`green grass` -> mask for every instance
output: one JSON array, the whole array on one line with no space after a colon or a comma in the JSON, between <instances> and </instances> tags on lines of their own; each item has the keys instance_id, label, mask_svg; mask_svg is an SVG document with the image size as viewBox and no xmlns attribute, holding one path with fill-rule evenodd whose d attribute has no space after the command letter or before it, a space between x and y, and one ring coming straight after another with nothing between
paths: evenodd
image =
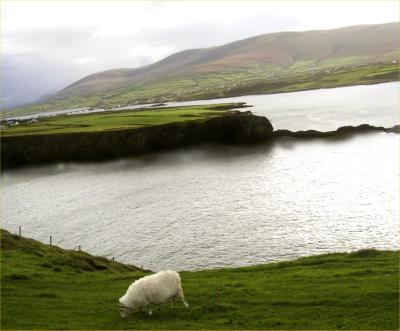
<instances>
[{"instance_id":1,"label":"green grass","mask_svg":"<svg viewBox=\"0 0 400 331\"><path fill-rule=\"evenodd\" d=\"M304 77L298 77L298 79L290 81L291 80L277 82L276 86L273 84L264 83L266 85L254 86L254 90L260 93L265 90L269 90L270 93L275 93L290 92L304 90L308 90L324 88L330 88L346 86L350 86L358 84L367 84L380 83L399 80L399 74L400 70L398 65L382 66L374 66L367 66L348 69L339 69L328 73L326 70L322 71L316 71L312 79L308 79Z\"/></svg>"},{"instance_id":2,"label":"green grass","mask_svg":"<svg viewBox=\"0 0 400 331\"><path fill-rule=\"evenodd\" d=\"M153 316L137 313L125 320L120 319L117 308L117 301L132 281L146 274L146 272L83 253L63 250L26 239L20 240L14 235L2 230L1 271L1 320L3 329L320 329L399 329L399 252L389 251L364 250L352 253L323 255L303 258L294 261L240 268L207 270L181 273L185 296L190 305L189 310L178 304L174 310L167 306L153 307Z\"/></svg>"},{"instance_id":3,"label":"green grass","mask_svg":"<svg viewBox=\"0 0 400 331\"><path fill-rule=\"evenodd\" d=\"M86 107L111 107L117 104L127 104L151 102L177 101L199 99L207 99L258 93L264 94L333 87L386 82L399 80L399 65L390 63L369 65L352 65L359 60L356 57L334 59L320 63L311 61L298 61L287 67L255 64L250 66L214 72L202 73L193 73L193 77L176 77L155 81L145 81L128 88L82 97L74 96L46 103L13 109L1 114L1 116L14 116L63 109ZM395 51L393 57L399 52Z\"/></svg>"},{"instance_id":4,"label":"green grass","mask_svg":"<svg viewBox=\"0 0 400 331\"><path fill-rule=\"evenodd\" d=\"M143 109L128 111L118 111L98 113L82 115L69 115L45 118L40 119L39 122L23 124L12 126L7 129L2 130L2 136L13 136L80 132L87 132L111 130L122 130L184 121L199 121L218 116L222 116L228 112L230 108L236 108L241 107L241 104L221 104L217 105L191 106L180 107Z\"/></svg>"}]
</instances>

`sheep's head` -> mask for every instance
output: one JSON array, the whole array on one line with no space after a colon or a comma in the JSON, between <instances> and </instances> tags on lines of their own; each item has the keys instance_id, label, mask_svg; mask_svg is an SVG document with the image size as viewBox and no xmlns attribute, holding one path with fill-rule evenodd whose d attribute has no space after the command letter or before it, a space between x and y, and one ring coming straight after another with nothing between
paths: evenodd
<instances>
[{"instance_id":1,"label":"sheep's head","mask_svg":"<svg viewBox=\"0 0 400 331\"><path fill-rule=\"evenodd\" d=\"M119 300L119 304L118 307L120 314L121 318L126 318L135 310L131 308L126 306L122 303L121 304L121 300Z\"/></svg>"}]
</instances>

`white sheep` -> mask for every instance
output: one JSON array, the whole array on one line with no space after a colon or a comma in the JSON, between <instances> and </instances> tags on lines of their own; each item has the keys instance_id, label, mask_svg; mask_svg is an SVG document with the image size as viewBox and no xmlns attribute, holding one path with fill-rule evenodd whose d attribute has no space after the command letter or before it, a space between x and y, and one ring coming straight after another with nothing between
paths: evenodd
<instances>
[{"instance_id":1,"label":"white sheep","mask_svg":"<svg viewBox=\"0 0 400 331\"><path fill-rule=\"evenodd\" d=\"M126 293L119 300L119 309L121 317L125 318L133 312L141 310L146 307L148 307L148 315L152 314L150 307L151 304L159 304L170 300L172 304L176 299L180 299L187 308L190 305L185 301L183 291L181 285L181 280L179 275L176 271L166 270L165 271L161 271L155 274L143 277L137 280L129 286Z\"/></svg>"}]
</instances>

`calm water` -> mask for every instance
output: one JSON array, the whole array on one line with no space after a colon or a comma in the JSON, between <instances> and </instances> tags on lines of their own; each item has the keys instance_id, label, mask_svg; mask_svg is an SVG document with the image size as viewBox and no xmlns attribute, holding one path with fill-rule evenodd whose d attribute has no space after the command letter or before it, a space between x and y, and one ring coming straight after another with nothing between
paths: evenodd
<instances>
[{"instance_id":1,"label":"calm water","mask_svg":"<svg viewBox=\"0 0 400 331\"><path fill-rule=\"evenodd\" d=\"M248 148L202 147L100 164L64 164L11 171L2 174L2 227L16 233L22 225L23 235L47 242L50 234L57 245L67 248L75 248L80 244L84 250L155 270L164 268L189 269L248 265L295 258L299 256L372 247L386 249L399 249L399 135L375 133L337 142L327 141L302 142L294 140L282 140L273 144ZM347 89L336 89L338 94L345 93L346 97L336 95L333 89L247 98L267 98L271 114L287 127L297 129L316 128L329 129L333 126L366 123L389 126L398 123L397 83L374 85L379 90L367 92L369 101L361 102L360 91L373 86L353 87L355 97ZM290 104L297 109L298 117L280 113ZM317 113L321 121L321 127L311 126ZM354 108L357 97L360 104L359 109ZM310 106L309 117L304 115ZM359 115L346 116L354 111ZM261 105L256 110L262 114Z\"/></svg>"},{"instance_id":2,"label":"calm water","mask_svg":"<svg viewBox=\"0 0 400 331\"><path fill-rule=\"evenodd\" d=\"M303 130L312 129L324 131L335 130L342 125L358 125L366 123L377 126L389 127L400 122L400 82L395 82L380 84L337 88L264 95L258 95L219 99L173 103L168 105L188 105L201 103L205 104L227 102L244 102L255 107L248 109L256 114L268 117L271 121L275 129Z\"/></svg>"}]
</instances>

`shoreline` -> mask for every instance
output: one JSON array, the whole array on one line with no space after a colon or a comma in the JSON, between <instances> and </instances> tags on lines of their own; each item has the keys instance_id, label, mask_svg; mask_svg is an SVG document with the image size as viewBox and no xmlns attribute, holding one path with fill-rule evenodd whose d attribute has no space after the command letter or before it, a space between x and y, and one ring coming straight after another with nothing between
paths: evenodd
<instances>
[{"instance_id":1,"label":"shoreline","mask_svg":"<svg viewBox=\"0 0 400 331\"><path fill-rule=\"evenodd\" d=\"M328 252L305 255L300 255L296 257L268 262L260 262L253 264L249 264L237 266L227 266L225 265L191 269L175 269L179 272L190 273L215 271L254 268L254 267L289 263L299 260L316 257L320 257L339 254L341 255L350 254L361 251L367 251L369 250L386 252L399 253L400 255L400 247L391 249L385 249L370 247L360 248L349 250ZM160 270L159 269L155 270L149 269L142 266L138 266L129 262L125 262L115 259L93 253L83 250L78 250L78 248L65 248L54 244L50 245L40 240L29 237L21 236L2 227L0 227L0 231L1 237L7 238L7 240L11 237L15 240L25 241L38 247L43 246L61 252L73 253L75 252L95 259L99 259L99 261L109 263L114 263L120 266L125 266L127 270L135 270L150 273L154 273Z\"/></svg>"},{"instance_id":2,"label":"shoreline","mask_svg":"<svg viewBox=\"0 0 400 331\"><path fill-rule=\"evenodd\" d=\"M376 132L395 133L400 134L400 127L399 123L391 127L386 128L381 126L375 126L368 124L363 124L356 126L342 126L335 130L330 131L306 130L294 131L283 129L275 130L272 135L276 138L289 138L306 139L337 138L347 138L354 135L366 133Z\"/></svg>"},{"instance_id":3,"label":"shoreline","mask_svg":"<svg viewBox=\"0 0 400 331\"><path fill-rule=\"evenodd\" d=\"M174 103L194 101L203 101L216 100L228 98L251 96L268 95L287 93L301 92L319 90L325 90L329 89L350 87L359 86L364 86L375 85L398 82L400 83L400 79L397 77L394 79L389 79L384 81L358 82L351 82L347 84L317 87L301 88L288 91L274 91L268 92L264 91L247 93L238 93L230 94L228 93L221 96L218 95L210 97L195 97L185 98L181 99L169 100L165 102L168 108L168 103ZM13 115L6 117L6 114L15 111L12 109L0 112L0 120L14 119L18 119L20 117L25 117L31 115L43 114L43 117L47 113L62 111L68 112L69 110L80 109L77 105L76 107L68 109L50 109L44 112L36 112L24 113ZM138 104L134 104L123 106L122 108L131 106L134 107L140 105L151 108L149 105L160 103L155 101L153 102L148 102L139 102ZM118 109L111 109L107 110L104 110L104 112L109 112L118 111ZM93 108L88 106L85 108Z\"/></svg>"},{"instance_id":4,"label":"shoreline","mask_svg":"<svg viewBox=\"0 0 400 331\"><path fill-rule=\"evenodd\" d=\"M335 86L331 86L303 88L298 89L289 91L274 91L270 92L248 93L244 94L226 95L218 97L206 98L194 98L186 100L182 100L168 101L169 102L182 102L207 100L215 100L229 98L239 97L252 96L269 95L289 93L304 92L308 91L327 90L338 88L354 87L359 86L364 86L377 85L397 82L400 83L400 79L394 79L386 81L378 82L365 82L361 83L359 82L346 84Z\"/></svg>"},{"instance_id":5,"label":"shoreline","mask_svg":"<svg viewBox=\"0 0 400 331\"><path fill-rule=\"evenodd\" d=\"M257 116L250 113L235 112L222 114L205 120L190 120L130 129L78 132L48 134L1 136L1 165L3 169L36 163L42 163L66 161L97 161L137 155L147 152L171 149L205 143L248 144L261 143L272 138L273 127L266 117Z\"/></svg>"},{"instance_id":6,"label":"shoreline","mask_svg":"<svg viewBox=\"0 0 400 331\"><path fill-rule=\"evenodd\" d=\"M155 125L139 128L101 131L22 135L1 136L1 166L3 170L38 164L75 161L81 162L102 161L135 156L149 152L155 152L193 146L208 143L213 143L231 145L250 145L268 143L278 139L296 139L303 140L326 139L346 139L356 135L377 132L400 134L400 128L398 124L388 128L366 124L355 126L343 126L333 131L319 131L315 130L295 131L280 129L275 131L269 120L265 117L255 115L248 111L224 114L220 116L201 121L197 120Z\"/></svg>"}]
</instances>

